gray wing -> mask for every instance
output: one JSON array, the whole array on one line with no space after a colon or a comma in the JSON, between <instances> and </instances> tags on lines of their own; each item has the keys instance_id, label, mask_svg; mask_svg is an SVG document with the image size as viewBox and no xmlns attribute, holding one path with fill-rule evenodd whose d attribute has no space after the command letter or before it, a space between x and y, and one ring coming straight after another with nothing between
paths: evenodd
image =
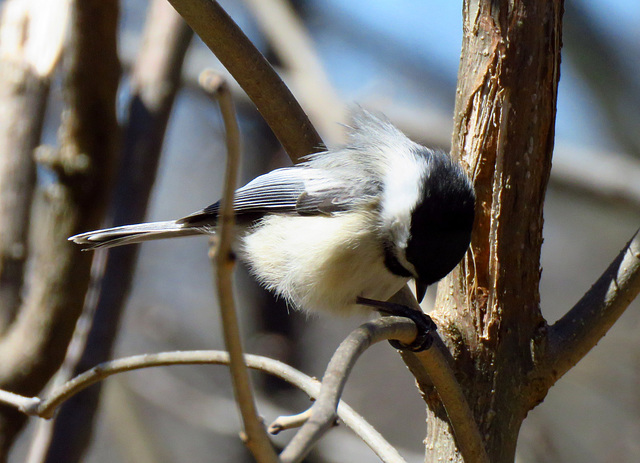
<instances>
[{"instance_id":1,"label":"gray wing","mask_svg":"<svg viewBox=\"0 0 640 463\"><path fill-rule=\"evenodd\" d=\"M353 183L330 177L326 170L303 166L278 169L258 177L235 192L234 203L234 211L239 218L246 217L250 218L259 217L267 213L295 213L301 215L316 215L320 214L329 215L333 213L347 210L358 202L358 195L354 190ZM190 224L207 223L214 223L219 212L219 201L204 209L177 221Z\"/></svg>"}]
</instances>

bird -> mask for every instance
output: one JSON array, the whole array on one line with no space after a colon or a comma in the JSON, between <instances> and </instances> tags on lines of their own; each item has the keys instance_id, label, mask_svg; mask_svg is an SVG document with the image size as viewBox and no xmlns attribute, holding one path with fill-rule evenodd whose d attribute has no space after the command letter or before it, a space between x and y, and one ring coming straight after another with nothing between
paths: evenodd
<instances>
[{"instance_id":1,"label":"bird","mask_svg":"<svg viewBox=\"0 0 640 463\"><path fill-rule=\"evenodd\" d=\"M291 167L280 168L259 176L235 191L233 206L238 228L236 249L258 282L295 309L346 314L371 309L408 316L426 331L434 329L433 322L416 316L412 308L406 314L394 304L384 303L411 279L415 279L417 300L422 300L428 287L450 273L463 257L470 244L475 214L475 195L472 183L460 164L443 151L428 148L412 141L384 117L359 108L355 113L344 145L307 156L302 162ZM178 220L120 226L78 234L68 238L88 250L112 247L159 239L204 234L215 235L220 201ZM413 350L424 349L413 342Z\"/></svg>"}]
</instances>

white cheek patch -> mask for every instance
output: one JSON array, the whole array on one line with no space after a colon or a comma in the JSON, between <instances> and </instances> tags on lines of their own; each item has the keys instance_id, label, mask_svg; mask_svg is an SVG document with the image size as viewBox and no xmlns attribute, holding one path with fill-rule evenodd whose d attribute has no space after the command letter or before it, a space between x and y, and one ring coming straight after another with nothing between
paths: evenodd
<instances>
[{"instance_id":1,"label":"white cheek patch","mask_svg":"<svg viewBox=\"0 0 640 463\"><path fill-rule=\"evenodd\" d=\"M383 222L389 224L394 244L404 248L409 238L411 219L411 213L417 204L420 198L424 174L424 166L418 163L415 157L411 153L401 157L396 155L396 164L389 167L388 172L384 181L385 189L381 212Z\"/></svg>"}]
</instances>

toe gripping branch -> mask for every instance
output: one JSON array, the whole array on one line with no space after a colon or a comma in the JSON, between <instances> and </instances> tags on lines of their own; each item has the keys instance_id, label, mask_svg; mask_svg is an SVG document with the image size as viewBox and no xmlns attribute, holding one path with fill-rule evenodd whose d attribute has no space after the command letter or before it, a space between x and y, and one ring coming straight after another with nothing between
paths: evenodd
<instances>
[{"instance_id":1,"label":"toe gripping branch","mask_svg":"<svg viewBox=\"0 0 640 463\"><path fill-rule=\"evenodd\" d=\"M408 318L415 323L417 330L417 335L414 341L410 344L404 344L396 340L389 340L389 343L395 348L401 350L408 350L414 352L418 352L429 349L433 342L432 332L436 331L437 327L433 321L428 315L421 311L416 310L401 304L358 297L356 303L373 307L378 311L390 315Z\"/></svg>"}]
</instances>

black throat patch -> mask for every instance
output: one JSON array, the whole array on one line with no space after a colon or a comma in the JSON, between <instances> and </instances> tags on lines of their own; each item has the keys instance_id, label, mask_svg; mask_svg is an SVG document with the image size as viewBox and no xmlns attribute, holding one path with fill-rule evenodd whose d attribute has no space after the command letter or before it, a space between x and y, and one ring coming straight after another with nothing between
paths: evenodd
<instances>
[{"instance_id":1,"label":"black throat patch","mask_svg":"<svg viewBox=\"0 0 640 463\"><path fill-rule=\"evenodd\" d=\"M387 240L384 243L384 263L388 270L392 273L398 276L405 277L409 278L413 276L411 272L402 265L398 259L394 251L393 246L391 242Z\"/></svg>"}]
</instances>

